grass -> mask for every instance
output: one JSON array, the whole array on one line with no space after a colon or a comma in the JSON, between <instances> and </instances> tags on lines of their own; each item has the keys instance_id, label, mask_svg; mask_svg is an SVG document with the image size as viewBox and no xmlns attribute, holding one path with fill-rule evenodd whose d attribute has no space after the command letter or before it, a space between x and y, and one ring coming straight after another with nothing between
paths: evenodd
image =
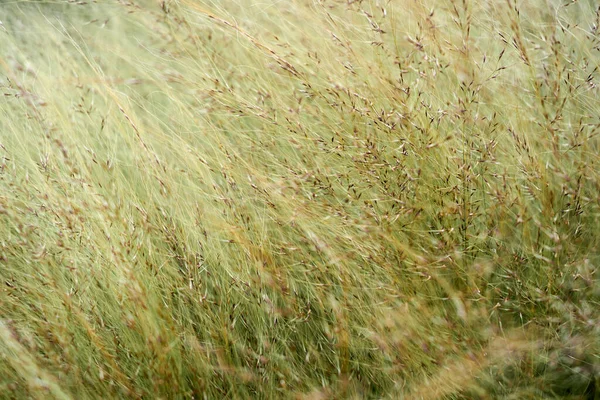
<instances>
[{"instance_id":1,"label":"grass","mask_svg":"<svg viewBox=\"0 0 600 400\"><path fill-rule=\"evenodd\" d=\"M502 2L337 0L251 1L170 0L14 1L0 3L0 383L1 398L210 398L599 399L600 387L599 250L600 188L600 11L594 1L539 0Z\"/></svg>"}]
</instances>

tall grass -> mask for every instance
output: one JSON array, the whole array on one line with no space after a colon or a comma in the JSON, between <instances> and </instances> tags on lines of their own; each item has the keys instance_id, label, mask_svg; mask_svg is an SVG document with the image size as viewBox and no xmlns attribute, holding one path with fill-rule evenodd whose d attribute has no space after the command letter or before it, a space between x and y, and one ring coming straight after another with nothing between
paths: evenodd
<instances>
[{"instance_id":1,"label":"tall grass","mask_svg":"<svg viewBox=\"0 0 600 400\"><path fill-rule=\"evenodd\" d=\"M599 252L600 172L600 10L594 1L342 0L247 1L173 0L33 1L17 0L0 3L0 313L0 398L391 398L424 399L553 398L598 399L600 388Z\"/></svg>"}]
</instances>

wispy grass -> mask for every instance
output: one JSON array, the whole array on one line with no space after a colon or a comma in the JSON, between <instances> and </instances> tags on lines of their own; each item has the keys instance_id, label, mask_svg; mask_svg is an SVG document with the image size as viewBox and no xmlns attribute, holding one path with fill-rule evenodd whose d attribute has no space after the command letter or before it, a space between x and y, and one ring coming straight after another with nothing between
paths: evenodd
<instances>
[{"instance_id":1,"label":"wispy grass","mask_svg":"<svg viewBox=\"0 0 600 400\"><path fill-rule=\"evenodd\" d=\"M0 395L7 398L394 398L435 399L598 398L600 339L598 267L600 262L600 165L599 35L600 11L593 1L474 2L470 1L195 1L17 1L0 3L0 259Z\"/></svg>"}]
</instances>

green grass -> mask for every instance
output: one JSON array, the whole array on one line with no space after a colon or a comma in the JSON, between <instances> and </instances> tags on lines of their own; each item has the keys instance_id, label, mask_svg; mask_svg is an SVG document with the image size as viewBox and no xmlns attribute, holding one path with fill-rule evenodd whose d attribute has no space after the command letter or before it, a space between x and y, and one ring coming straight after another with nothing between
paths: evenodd
<instances>
[{"instance_id":1,"label":"green grass","mask_svg":"<svg viewBox=\"0 0 600 400\"><path fill-rule=\"evenodd\" d=\"M600 230L600 11L594 1L306 0L275 1L145 0L53 1L17 0L0 2L0 368L0 398L211 398L598 399L600 395Z\"/></svg>"}]
</instances>

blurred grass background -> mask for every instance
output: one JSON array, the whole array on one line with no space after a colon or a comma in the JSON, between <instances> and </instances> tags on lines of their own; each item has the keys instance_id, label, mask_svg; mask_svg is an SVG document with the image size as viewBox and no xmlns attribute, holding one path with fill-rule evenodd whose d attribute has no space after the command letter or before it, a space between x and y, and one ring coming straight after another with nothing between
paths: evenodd
<instances>
[{"instance_id":1,"label":"blurred grass background","mask_svg":"<svg viewBox=\"0 0 600 400\"><path fill-rule=\"evenodd\" d=\"M594 1L293 0L182 0L14 1L0 2L0 337L0 398L215 398L600 399L599 245L600 189L599 8Z\"/></svg>"}]
</instances>

